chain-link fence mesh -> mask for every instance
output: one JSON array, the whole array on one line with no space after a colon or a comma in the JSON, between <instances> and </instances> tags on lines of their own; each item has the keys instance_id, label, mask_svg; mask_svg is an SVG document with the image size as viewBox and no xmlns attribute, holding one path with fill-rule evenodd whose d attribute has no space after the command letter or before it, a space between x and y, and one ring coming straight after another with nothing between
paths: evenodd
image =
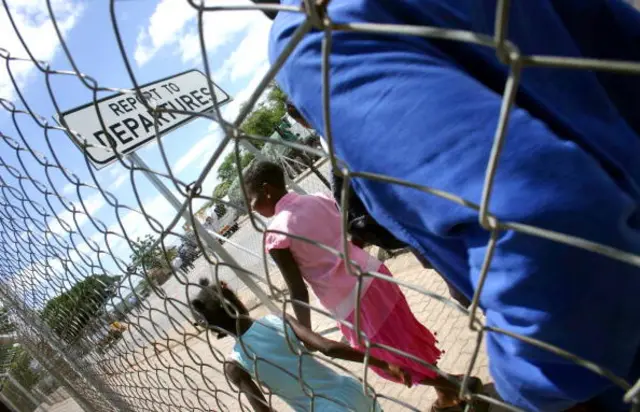
<instances>
[{"instance_id":1,"label":"chain-link fence mesh","mask_svg":"<svg viewBox=\"0 0 640 412\"><path fill-rule=\"evenodd\" d=\"M46 408L54 404L66 401L70 396L62 387L61 381L55 378L35 357L31 355L29 343L24 339L26 329L18 327L20 321L10 312L3 309L0 326L3 336L2 344L0 344L1 389L0 396L5 405L18 411L33 411L39 408ZM19 336L18 333L24 334Z\"/></svg>"},{"instance_id":2,"label":"chain-link fence mesh","mask_svg":"<svg viewBox=\"0 0 640 412\"><path fill-rule=\"evenodd\" d=\"M20 410L32 410L62 385L84 409L93 411L236 410L250 408L246 396L240 396L225 374L224 362L233 344L232 339L216 340L215 335L196 325L189 302L199 291L198 278L203 276L227 281L258 318L271 310L290 309L286 285L272 260L264 255L261 221L243 207L201 192L203 181L212 173L230 143L238 153L236 170L240 170L240 149L248 142L278 145L323 158L315 163L288 153L275 156L293 180L292 188L309 193L328 192L327 183L337 160L310 146L247 135L240 127L300 39L314 27L324 29L328 40L338 30L392 33L475 43L494 48L511 70L504 92L504 105L487 170L487 187L481 204L470 206L478 211L481 224L494 235L505 228L579 247L639 266L639 256L542 229L498 221L489 214L488 204L505 131L521 71L528 64L640 73L640 63L610 62L558 58L527 61L505 37L510 1L498 1L494 36L425 27L380 25L334 26L324 17L324 2L305 1L303 9L264 4L261 9L284 9L307 15L287 50L279 57L232 121L223 120L218 106L210 113L188 113L219 124L225 135L192 181L182 181L169 162L159 135L154 137L165 167L154 171L117 152L117 163L135 195L134 202L124 203L110 192L110 187L84 154L85 165L69 171L65 154L57 149L58 142L74 132L48 119L63 112L62 93L54 87L58 78L74 78L90 91L97 111L97 98L120 89L104 86L79 69L79 57L69 52L61 23L56 17L56 1L47 0L47 11L71 69L58 69L36 58L11 1L3 0L3 9L25 52L15 55L0 47L5 74L13 88L12 99L0 99L4 120L0 136L0 299L11 315L11 326L22 349L11 346L1 355L5 372L19 359L22 376L12 375L32 394L32 399L4 379L3 394ZM437 333L445 354L438 367L453 373L478 375L489 382L488 363L483 347L482 315L476 305L483 286L479 286L468 313L450 302L444 281L432 271L421 268L407 253L386 260L395 275L392 281L400 285L419 321ZM332 360L316 353L300 353L300 357L312 356L343 373L360 379L385 410L423 410L435 397L426 386L408 389L367 372L367 366ZM192 229L197 258L183 270L171 264L189 238L182 226L198 227L196 213L202 202L223 203L239 211L236 230L228 238ZM139 188L149 185L148 176L159 178L179 201L179 208L164 223L155 218L157 209L141 201ZM21 88L17 67L26 65L34 67L50 105L33 104ZM139 84L115 10L119 2L110 1L110 27L136 94ZM187 2L198 14L197 31L201 37L205 27L202 16L226 10L245 10L258 8L252 4L215 5ZM314 330L339 341L333 318L312 299ZM627 391L633 384L552 346L541 346L573 362L577 362L605 376ZM470 393L464 380L461 392L466 399L483 397L493 404L516 410L494 397ZM287 410L286 405L265 386L261 388L274 410ZM114 225L107 225L94 217L97 208L108 208ZM422 187L436 195L467 206L463 199ZM487 272L495 245L492 239L479 285ZM141 99L153 115L156 129L162 112ZM204 72L211 79L208 55L202 46ZM140 237L139 225L149 226L150 238ZM403 183L377 175L366 177L396 184ZM33 107L46 107L50 110L39 114ZM364 175L351 172L348 179ZM359 283L372 274L358 276ZM302 383L305 378L290 370Z\"/></svg>"}]
</instances>

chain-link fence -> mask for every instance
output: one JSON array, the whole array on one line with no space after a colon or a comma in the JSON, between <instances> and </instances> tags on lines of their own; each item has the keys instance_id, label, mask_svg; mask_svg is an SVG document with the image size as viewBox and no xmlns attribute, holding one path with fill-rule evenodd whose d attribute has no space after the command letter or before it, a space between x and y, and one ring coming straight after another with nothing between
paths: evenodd
<instances>
[{"instance_id":1,"label":"chain-link fence","mask_svg":"<svg viewBox=\"0 0 640 412\"><path fill-rule=\"evenodd\" d=\"M142 95L117 10L122 2L110 1L109 24L133 90L153 118L156 145L164 167L153 169L114 150L121 175L96 170L87 154L88 143L78 136L84 163L75 162L71 171L67 153L58 149L73 131L48 119L55 115L60 120L66 100L56 85L58 79L74 79L90 92L95 110L102 95L123 90L102 85L81 70L81 57L70 52L56 1L46 0L46 19L50 20L70 69L60 69L37 59L37 45L28 43L22 20L16 17L18 5L2 0L6 23L16 34L22 54L0 48L5 77L12 88L10 98L0 99L3 120L0 138L0 299L10 315L10 325L20 346L3 349L1 361L6 375L18 357L22 375L4 379L2 394L19 410L32 410L45 401L56 402L54 394L61 386L87 411L249 410L250 402L224 374L233 339L215 340L215 334L195 324L190 301L198 294L200 276L226 281L247 305L253 318L285 309L292 314L286 284L274 263L263 251L265 223L243 206L202 192L203 183L216 170L228 145L236 152L236 170L241 170L241 152L247 143L280 145L323 158L310 166L307 160L287 154L277 158L291 175L290 189L309 193L330 191L326 185L332 169L344 173L347 188L351 179L363 177L397 185L412 185L392 178L349 170L334 157L308 145L246 134L241 127L301 39L311 30L323 30L323 82L330 82L330 59L332 35L339 32L383 33L472 43L493 49L510 71L503 93L503 105L486 174L486 184L480 205L428 187L416 188L472 209L491 237L470 309L464 310L449 299L446 285L435 272L423 268L407 253L386 260L396 277L381 279L399 284L418 320L437 333L445 353L437 369L464 376L459 394L466 400L486 400L493 405L519 411L490 393L471 392L467 386L472 374L489 382L488 361L483 349L485 333L512 333L484 326L478 303L500 231L510 230L578 247L640 267L640 256L540 228L500 221L490 214L489 199L522 69L531 65L640 74L640 63L523 55L507 39L510 1L497 1L494 36L432 27L375 24L334 24L325 13L326 2L303 1L303 7L260 5L263 11L285 10L307 16L233 120L225 120L219 106L206 113L153 107ZM157 129L164 113L188 114L219 125L224 134L193 179L183 180L172 165ZM363 382L367 394L386 410L423 410L435 397L427 387L406 388L370 373L368 355L363 365L334 360L300 348L299 361L311 357ZM228 237L205 230L195 214L204 202L238 209L237 229ZM204 73L212 79L204 36L204 16L231 10L238 13L259 7L251 3L215 4L187 1L196 16ZM625 391L629 402L637 401L639 387L592 363L543 342L528 341L606 377ZM334 340L341 340L333 318L312 298L312 323L316 331ZM176 198L162 222L158 204L149 205L141 200L142 187L165 187L159 198ZM29 100L21 75L23 66L34 68L45 104ZM195 243L198 258L183 271L172 264L187 241ZM115 179L131 184L131 201L123 201L112 193ZM287 406L266 386L259 387L274 410L287 410ZM325 121L328 128L330 92L327 86L323 91ZM381 276L368 272L357 275L359 290L366 278ZM94 216L107 210L112 224L106 224ZM305 377L295 370L287 372L305 386ZM247 194L238 175L245 206ZM183 228L186 223L194 236L190 237Z\"/></svg>"},{"instance_id":2,"label":"chain-link fence","mask_svg":"<svg viewBox=\"0 0 640 412\"><path fill-rule=\"evenodd\" d=\"M25 333L24 329L18 327L20 321L3 308L0 323L3 336L0 346L0 373L1 385L0 398L5 405L17 411L33 411L39 408L47 408L52 405L66 401L70 396L62 387L62 383L51 374L31 353L28 345L23 338L24 335L19 337L18 333ZM21 345L18 341L26 343Z\"/></svg>"}]
</instances>

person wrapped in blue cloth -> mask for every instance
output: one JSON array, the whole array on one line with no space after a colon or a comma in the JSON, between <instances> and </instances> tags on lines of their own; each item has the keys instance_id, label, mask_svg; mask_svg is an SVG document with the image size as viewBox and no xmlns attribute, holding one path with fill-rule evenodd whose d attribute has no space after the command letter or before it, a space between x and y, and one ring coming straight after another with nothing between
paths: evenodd
<instances>
[{"instance_id":1,"label":"person wrapped in blue cloth","mask_svg":"<svg viewBox=\"0 0 640 412\"><path fill-rule=\"evenodd\" d=\"M445 191L479 204L509 67L497 60L495 49L469 43L393 34L334 31L331 53L331 108L334 150L351 170L385 175ZM602 71L525 67L498 166L489 210L500 222L516 222L574 236L634 254L640 254L640 115L640 76ZM597 364L633 384L640 375L640 268L585 249L506 229L498 234L497 245L480 300L488 326L551 344ZM359 178L353 181L354 189L375 221L425 257L457 289L469 299L474 295L490 234L480 226L477 211L409 187ZM511 1L507 35L523 55L547 55L640 61L640 14L620 0ZM527 410L560 411L587 402L595 410L627 410L620 387L568 359L505 334L490 332L486 337L491 372L498 392L505 400ZM496 0L332 0L327 11L334 24L360 22L430 26L493 34ZM321 30L314 30L304 37L276 79L300 112L321 135L328 136L322 119ZM274 61L305 17L302 13L278 12L271 31L269 56ZM284 5L300 6L300 0L281 0Z\"/></svg>"}]
</instances>

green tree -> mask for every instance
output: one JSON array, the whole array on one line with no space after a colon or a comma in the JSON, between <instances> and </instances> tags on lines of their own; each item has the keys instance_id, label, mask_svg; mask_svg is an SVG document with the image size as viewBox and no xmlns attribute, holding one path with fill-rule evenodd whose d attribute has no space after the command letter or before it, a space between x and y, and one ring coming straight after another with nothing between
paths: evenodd
<instances>
[{"instance_id":1,"label":"green tree","mask_svg":"<svg viewBox=\"0 0 640 412\"><path fill-rule=\"evenodd\" d=\"M266 101L258 105L247 117L240 127L242 131L250 135L265 137L271 137L275 131L287 138L291 137L287 133L290 126L285 120L287 95L273 82L268 89ZM213 199L220 199L228 195L231 201L239 205L243 204L241 192L238 183L238 172L234 153L230 153L223 160L217 172L219 181L213 192ZM241 164L243 171L255 157L253 153L242 151ZM251 141L253 145L259 149L263 149L267 143L263 141ZM291 138L287 140L296 140Z\"/></svg>"},{"instance_id":2,"label":"green tree","mask_svg":"<svg viewBox=\"0 0 640 412\"><path fill-rule=\"evenodd\" d=\"M214 199L221 199L228 194L229 189L233 181L237 178L238 174L236 162L235 153L230 153L224 158L222 163L218 170L218 179L221 181L214 189L213 195ZM243 170L248 166L255 157L254 153L243 151L241 154L241 165Z\"/></svg>"},{"instance_id":3,"label":"green tree","mask_svg":"<svg viewBox=\"0 0 640 412\"><path fill-rule=\"evenodd\" d=\"M267 103L263 103L256 108L243 123L241 126L241 130L250 135L265 137L269 137L276 130L276 126L280 124L282 118L287 111L283 108L281 109L273 106ZM253 141L252 143L258 147L264 144L263 142Z\"/></svg>"},{"instance_id":4,"label":"green tree","mask_svg":"<svg viewBox=\"0 0 640 412\"><path fill-rule=\"evenodd\" d=\"M231 180L235 176L236 170L235 162L234 153L229 153L223 160L217 171L219 180L223 181Z\"/></svg>"},{"instance_id":5,"label":"green tree","mask_svg":"<svg viewBox=\"0 0 640 412\"><path fill-rule=\"evenodd\" d=\"M235 153L229 153L224 159L221 165L218 170L218 175L219 179L226 181L237 177L237 166L236 162ZM255 157L254 153L242 151L241 156L241 165L242 169L249 165Z\"/></svg>"},{"instance_id":6,"label":"green tree","mask_svg":"<svg viewBox=\"0 0 640 412\"><path fill-rule=\"evenodd\" d=\"M235 178L230 186L228 195L229 197L229 202L239 207L245 207L245 204L243 194L239 184L239 179Z\"/></svg>"},{"instance_id":7,"label":"green tree","mask_svg":"<svg viewBox=\"0 0 640 412\"><path fill-rule=\"evenodd\" d=\"M115 296L115 288L121 276L92 275L77 283L67 291L49 300L45 306L42 315L50 327L62 338L70 342L75 340L88 323L99 315L105 302Z\"/></svg>"},{"instance_id":8,"label":"green tree","mask_svg":"<svg viewBox=\"0 0 640 412\"><path fill-rule=\"evenodd\" d=\"M130 257L133 262L136 262L133 267L136 268L141 266L147 269L156 269L169 268L171 262L177 255L177 248L173 247L167 249L165 253L159 245L152 247L156 240L152 235L148 234L143 238L139 238L134 243L132 248L133 252Z\"/></svg>"},{"instance_id":9,"label":"green tree","mask_svg":"<svg viewBox=\"0 0 640 412\"><path fill-rule=\"evenodd\" d=\"M234 180L229 179L220 183L214 188L213 197L216 199L221 199L225 197L228 193L229 188Z\"/></svg>"},{"instance_id":10,"label":"green tree","mask_svg":"<svg viewBox=\"0 0 640 412\"><path fill-rule=\"evenodd\" d=\"M249 115L241 125L241 130L248 134L257 136L268 137L274 132L284 116L286 112L287 95L273 82L270 86L267 93L267 97L266 101L258 105ZM262 148L263 142L253 142L256 147Z\"/></svg>"},{"instance_id":11,"label":"green tree","mask_svg":"<svg viewBox=\"0 0 640 412\"><path fill-rule=\"evenodd\" d=\"M288 100L288 97L284 91L274 82L272 82L268 91L267 100L271 103L275 105L281 105L282 110L286 110L286 104Z\"/></svg>"},{"instance_id":12,"label":"green tree","mask_svg":"<svg viewBox=\"0 0 640 412\"><path fill-rule=\"evenodd\" d=\"M40 375L32 369L31 365L33 358L25 351L21 348L16 348L11 367L11 372L16 380L17 380L28 390L32 388L40 379Z\"/></svg>"}]
</instances>

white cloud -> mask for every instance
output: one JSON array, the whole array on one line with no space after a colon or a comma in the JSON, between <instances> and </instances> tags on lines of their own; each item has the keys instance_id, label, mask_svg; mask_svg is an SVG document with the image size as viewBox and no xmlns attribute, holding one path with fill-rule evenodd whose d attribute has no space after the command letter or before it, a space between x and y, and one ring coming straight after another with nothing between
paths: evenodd
<instances>
[{"instance_id":1,"label":"white cloud","mask_svg":"<svg viewBox=\"0 0 640 412\"><path fill-rule=\"evenodd\" d=\"M81 243L77 248L76 253L81 253L85 255L87 255L91 253L92 251L90 246L86 243Z\"/></svg>"},{"instance_id":2,"label":"white cloud","mask_svg":"<svg viewBox=\"0 0 640 412\"><path fill-rule=\"evenodd\" d=\"M121 166L117 163L115 163L113 164L104 171L108 171L110 176L112 177L116 177L122 174L123 170Z\"/></svg>"},{"instance_id":3,"label":"white cloud","mask_svg":"<svg viewBox=\"0 0 640 412\"><path fill-rule=\"evenodd\" d=\"M104 243L104 237L103 233L95 232L89 238L85 232L85 237L88 237L87 242L78 245L75 251L75 254L72 253L71 260L76 262L80 260L80 255L81 253L86 260L86 258L93 259L97 264L97 254L93 249L99 249L99 250L107 252Z\"/></svg>"},{"instance_id":4,"label":"white cloud","mask_svg":"<svg viewBox=\"0 0 640 412\"><path fill-rule=\"evenodd\" d=\"M148 26L140 31L137 40L137 44L134 56L138 65L141 66L148 62L162 47L175 42L179 34L187 22L195 17L194 11L184 0L162 0L157 6L149 20Z\"/></svg>"},{"instance_id":5,"label":"white cloud","mask_svg":"<svg viewBox=\"0 0 640 412\"><path fill-rule=\"evenodd\" d=\"M151 227L143 215L139 212L133 211L129 211L120 218L125 231L123 232L118 222L111 225L108 229L108 231L124 236L133 242L149 234L156 236L158 234ZM166 200L159 194L141 201L143 205L146 213L159 222L164 230L177 213ZM109 245L116 254L129 253L128 245L124 238L112 235L108 237ZM172 189L172 193L182 202L185 198L180 196L178 192ZM153 225L157 230L157 225ZM176 231L179 227L174 229Z\"/></svg>"},{"instance_id":6,"label":"white cloud","mask_svg":"<svg viewBox=\"0 0 640 412\"><path fill-rule=\"evenodd\" d=\"M264 26L266 24L270 26L270 22L261 12L253 11L221 11L207 14L203 20L205 42L208 52L211 53L227 43L232 39L255 28L257 26Z\"/></svg>"},{"instance_id":7,"label":"white cloud","mask_svg":"<svg viewBox=\"0 0 640 412\"><path fill-rule=\"evenodd\" d=\"M129 177L128 173L123 173L119 175L118 175L116 179L109 185L107 190L112 191L114 191L120 187L127 179Z\"/></svg>"},{"instance_id":8,"label":"white cloud","mask_svg":"<svg viewBox=\"0 0 640 412\"><path fill-rule=\"evenodd\" d=\"M100 232L96 232L88 239L92 242L100 249L103 250L105 249L105 238L104 234Z\"/></svg>"},{"instance_id":9,"label":"white cloud","mask_svg":"<svg viewBox=\"0 0 640 412\"><path fill-rule=\"evenodd\" d=\"M157 51L153 47L150 43L150 37L146 31L140 31L138 35L136 43L137 45L134 53L134 57L139 67L143 66L147 62L154 56Z\"/></svg>"},{"instance_id":10,"label":"white cloud","mask_svg":"<svg viewBox=\"0 0 640 412\"><path fill-rule=\"evenodd\" d=\"M123 167L117 163L108 167L101 176L103 176L105 180L101 180L101 184L105 185L108 191L114 191L120 187L127 179L130 175L130 170Z\"/></svg>"},{"instance_id":11,"label":"white cloud","mask_svg":"<svg viewBox=\"0 0 640 412\"><path fill-rule=\"evenodd\" d=\"M26 0L17 2L9 2L9 9L12 17L32 54L37 60L51 61L59 47L59 41L49 16L45 0ZM82 4L69 0L53 0L51 4L62 35L66 36L75 25L83 10ZM0 47L6 49L15 57L28 58L28 54L17 37L3 6L0 10ZM36 67L30 63L11 64L11 70L19 86L24 88L30 75ZM0 97L11 99L16 94L6 69L3 66L0 70ZM4 66L4 59L1 64Z\"/></svg>"},{"instance_id":12,"label":"white cloud","mask_svg":"<svg viewBox=\"0 0 640 412\"><path fill-rule=\"evenodd\" d=\"M64 195L68 195L74 192L76 187L77 186L71 183L66 183L62 191Z\"/></svg>"},{"instance_id":13,"label":"white cloud","mask_svg":"<svg viewBox=\"0 0 640 412\"><path fill-rule=\"evenodd\" d=\"M65 235L67 232L65 228L67 226L74 231L81 227L88 221L88 217L85 213L81 203L79 201L72 203L78 213L76 215L77 227L72 212L67 210L58 214L58 218L66 224L64 227L56 218L51 218L48 223L52 232L59 235ZM100 193L98 193L88 197L84 202L89 215L93 215L105 205L106 203L104 199Z\"/></svg>"},{"instance_id":14,"label":"white cloud","mask_svg":"<svg viewBox=\"0 0 640 412\"><path fill-rule=\"evenodd\" d=\"M62 279L68 279L67 272L59 258L48 258L50 259L34 262L25 267L14 275L7 278L6 280L14 291L28 301L32 301L37 304L42 304L62 291L61 289ZM37 300L33 301L34 297Z\"/></svg>"},{"instance_id":15,"label":"white cloud","mask_svg":"<svg viewBox=\"0 0 640 412\"><path fill-rule=\"evenodd\" d=\"M200 59L201 53L201 49L199 41L198 33L187 33L179 40L179 46L181 57L183 63L196 63Z\"/></svg>"},{"instance_id":16,"label":"white cloud","mask_svg":"<svg viewBox=\"0 0 640 412\"><path fill-rule=\"evenodd\" d=\"M223 117L228 121L234 121L240 111L240 107L248 100L256 89L269 68L269 65L266 61L262 66L256 69L252 78L246 86L238 93L234 96L234 100L222 109ZM259 102L266 99L266 93L263 93L260 98Z\"/></svg>"},{"instance_id":17,"label":"white cloud","mask_svg":"<svg viewBox=\"0 0 640 412\"><path fill-rule=\"evenodd\" d=\"M185 0L162 0L158 5L149 20L148 27L142 28L138 36L134 56L138 65L142 66L155 56L162 48L172 45L178 45L182 60L186 63L195 63L200 57L200 45L195 11ZM213 52L253 26L269 20L259 11L235 11L225 11L205 12L203 19L203 30L206 46L209 53ZM246 0L237 0L226 4L251 4ZM218 5L224 4L218 1Z\"/></svg>"},{"instance_id":18,"label":"white cloud","mask_svg":"<svg viewBox=\"0 0 640 412\"><path fill-rule=\"evenodd\" d=\"M199 170L203 168L209 160L214 153L215 149L210 149L203 152L203 153L200 161L197 166ZM220 143L219 140L218 143Z\"/></svg>"},{"instance_id":19,"label":"white cloud","mask_svg":"<svg viewBox=\"0 0 640 412\"><path fill-rule=\"evenodd\" d=\"M207 161L210 155L220 143L221 133L211 134L204 137L191 147L192 148L178 160L173 168L173 173L179 173L196 161L203 159L203 163Z\"/></svg>"},{"instance_id":20,"label":"white cloud","mask_svg":"<svg viewBox=\"0 0 640 412\"><path fill-rule=\"evenodd\" d=\"M120 223L116 222L109 226L107 230L108 233L107 238L108 244L112 251L119 247L124 240L122 237L114 235L113 232L122 236L122 232L119 224ZM123 218L123 224L126 224L125 218L133 212L128 212ZM101 241L104 245L104 236ZM138 215L140 218L142 216ZM106 247L104 248L108 251Z\"/></svg>"},{"instance_id":21,"label":"white cloud","mask_svg":"<svg viewBox=\"0 0 640 412\"><path fill-rule=\"evenodd\" d=\"M175 36L184 26L186 22L192 19L196 16L195 10L183 0L164 0L159 3L149 21L148 32L153 47L157 49L169 43L175 41Z\"/></svg>"},{"instance_id":22,"label":"white cloud","mask_svg":"<svg viewBox=\"0 0 640 412\"><path fill-rule=\"evenodd\" d=\"M221 81L224 77L228 77L231 82L236 82L254 74L256 70L268 63L268 41L271 22L266 19L257 19L255 21L235 50L225 61L222 67L214 77L217 81Z\"/></svg>"},{"instance_id":23,"label":"white cloud","mask_svg":"<svg viewBox=\"0 0 640 412\"><path fill-rule=\"evenodd\" d=\"M157 195L149 200L143 200L143 205L146 211L164 227L166 227L175 216L177 211L164 199L163 195ZM184 201L184 197L179 194L174 188L171 192L180 202Z\"/></svg>"},{"instance_id":24,"label":"white cloud","mask_svg":"<svg viewBox=\"0 0 640 412\"><path fill-rule=\"evenodd\" d=\"M37 290L40 292L52 289L43 273L45 270L43 264L40 262L36 262L25 267L14 275L11 276L5 279L5 282L9 283L13 292L27 301L32 301L33 297L33 292Z\"/></svg>"}]
</instances>

